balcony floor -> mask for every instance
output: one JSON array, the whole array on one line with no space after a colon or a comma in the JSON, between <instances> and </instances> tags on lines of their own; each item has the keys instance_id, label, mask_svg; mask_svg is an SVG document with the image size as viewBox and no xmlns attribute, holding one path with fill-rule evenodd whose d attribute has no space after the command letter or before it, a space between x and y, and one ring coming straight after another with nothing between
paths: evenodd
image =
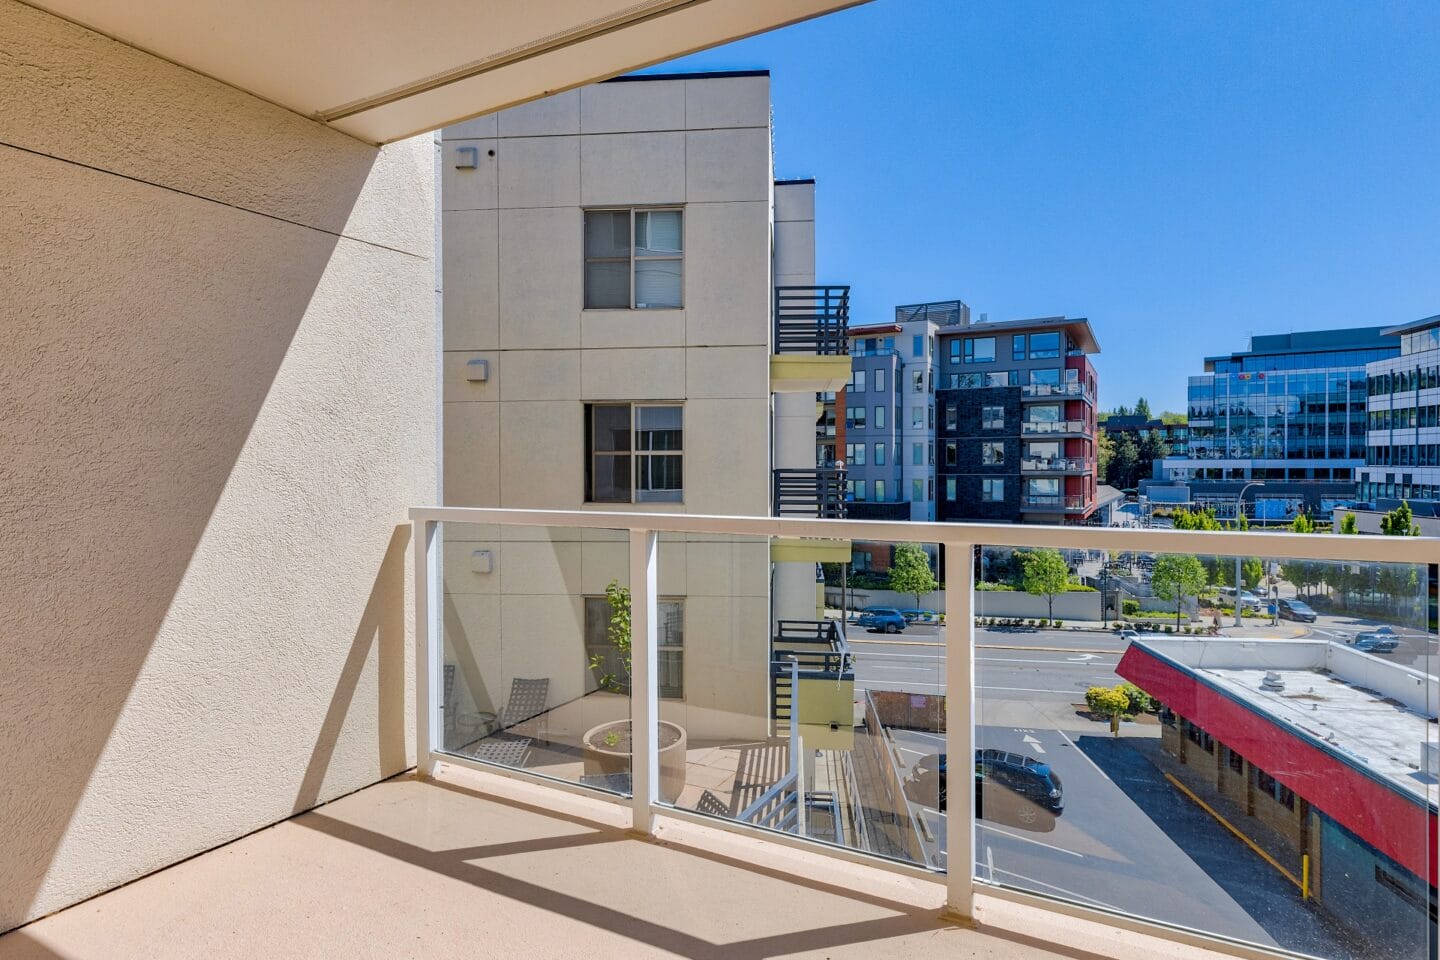
<instances>
[{"instance_id":1,"label":"balcony floor","mask_svg":"<svg viewBox=\"0 0 1440 960\"><path fill-rule=\"evenodd\" d=\"M782 956L1048 960L1099 957L1190 958L1213 954L988 898L979 901L981 929L965 929L937 919L944 889L935 882L901 876L694 825L662 819L659 842L647 842L623 831L628 812L612 804L450 767L429 783L406 777L379 784L1 936L2 960L217 957L314 958L716 957L755 958Z\"/></svg>"}]
</instances>

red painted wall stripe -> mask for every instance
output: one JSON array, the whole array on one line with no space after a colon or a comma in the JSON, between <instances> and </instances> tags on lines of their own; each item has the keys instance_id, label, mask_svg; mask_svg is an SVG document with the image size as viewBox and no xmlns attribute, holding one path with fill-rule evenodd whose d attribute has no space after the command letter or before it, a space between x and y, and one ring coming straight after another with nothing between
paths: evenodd
<instances>
[{"instance_id":1,"label":"red painted wall stripe","mask_svg":"<svg viewBox=\"0 0 1440 960\"><path fill-rule=\"evenodd\" d=\"M1133 645L1126 650L1116 672L1245 757L1322 812L1413 873L1435 886L1436 867L1437 816L1418 798L1413 799L1380 782L1270 718L1221 693L1187 671Z\"/></svg>"}]
</instances>

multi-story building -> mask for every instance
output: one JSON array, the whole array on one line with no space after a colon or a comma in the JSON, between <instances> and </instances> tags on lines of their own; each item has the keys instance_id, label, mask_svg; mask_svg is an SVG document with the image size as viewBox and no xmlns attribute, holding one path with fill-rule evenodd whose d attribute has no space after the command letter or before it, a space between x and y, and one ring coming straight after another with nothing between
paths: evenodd
<instances>
[{"instance_id":1,"label":"multi-story building","mask_svg":"<svg viewBox=\"0 0 1440 960\"><path fill-rule=\"evenodd\" d=\"M943 328L939 335L939 381L935 394L938 519L1069 523L1089 520L1105 502L1098 485L1096 451L1097 374L1088 357L1100 351L1088 319L1053 317L1037 319L979 323Z\"/></svg>"},{"instance_id":2,"label":"multi-story building","mask_svg":"<svg viewBox=\"0 0 1440 960\"><path fill-rule=\"evenodd\" d=\"M1360 468L1359 498L1374 505L1377 512L1392 510L1405 500L1417 515L1434 518L1440 505L1440 315L1383 330L1382 335L1398 342L1400 355L1366 364L1367 400L1366 466Z\"/></svg>"},{"instance_id":3,"label":"multi-story building","mask_svg":"<svg viewBox=\"0 0 1440 960\"><path fill-rule=\"evenodd\" d=\"M1187 486L1189 501L1214 505L1219 513L1232 513L1245 485L1258 481L1247 500L1259 518L1284 519L1299 510L1329 510L1334 504L1354 498L1359 469L1365 464L1367 405L1366 365L1398 355L1400 345L1379 326L1256 336L1252 337L1249 350L1205 358L1205 374L1191 377L1188 386L1188 447L1164 460L1162 481Z\"/></svg>"},{"instance_id":4,"label":"multi-story building","mask_svg":"<svg viewBox=\"0 0 1440 960\"><path fill-rule=\"evenodd\" d=\"M446 128L441 146L444 352L444 478L446 502L458 505L713 514L843 516L843 473L815 464L815 395L840 388L850 374L845 333L848 288L815 285L813 181L773 181L768 73L625 76ZM445 601L471 629L446 631L447 727L459 749L485 734L478 719L498 713L519 678L547 678L547 743L572 745L588 726L627 709L621 699L592 696L625 660L608 633L607 583L628 577L625 542L557 528L517 543L480 526L446 528ZM816 560L848 558L848 545L694 537L663 543L658 587L667 597L662 624L661 715L700 737L763 735L772 719L769 622L817 620Z\"/></svg>"}]
</instances>

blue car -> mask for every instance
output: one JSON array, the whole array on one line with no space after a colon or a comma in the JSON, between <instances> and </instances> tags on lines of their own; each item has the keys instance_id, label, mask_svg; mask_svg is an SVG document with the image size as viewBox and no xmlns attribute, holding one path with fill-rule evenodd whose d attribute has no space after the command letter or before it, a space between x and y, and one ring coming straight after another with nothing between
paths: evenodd
<instances>
[{"instance_id":1,"label":"blue car","mask_svg":"<svg viewBox=\"0 0 1440 960\"><path fill-rule=\"evenodd\" d=\"M858 625L874 632L882 632L890 634L903 632L907 623L897 608L885 607L866 607L861 613L857 621Z\"/></svg>"}]
</instances>

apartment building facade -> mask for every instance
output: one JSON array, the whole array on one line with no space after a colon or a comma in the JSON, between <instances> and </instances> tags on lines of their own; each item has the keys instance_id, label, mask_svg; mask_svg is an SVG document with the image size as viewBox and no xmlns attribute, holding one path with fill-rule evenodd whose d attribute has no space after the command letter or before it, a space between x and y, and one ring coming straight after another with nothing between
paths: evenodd
<instances>
[{"instance_id":1,"label":"apartment building facade","mask_svg":"<svg viewBox=\"0 0 1440 960\"><path fill-rule=\"evenodd\" d=\"M741 515L832 514L843 507L838 476L815 469L815 393L839 388L849 374L842 330L816 333L815 310L843 325L844 288L814 288L814 181L773 181L767 72L625 76L446 128L441 141L444 365L444 499L454 505ZM497 714L518 678L547 678L546 709L574 702L572 729L547 731L560 740L628 708L591 695L625 658L607 641L607 586L628 579L626 535L562 530L508 532L464 527L444 530L445 603L455 614L446 633L447 701L460 718ZM660 544L659 591L669 598L662 623L661 716L700 736L761 736L770 717L769 650L773 619L816 619L815 558L801 546L751 538L678 537Z\"/></svg>"},{"instance_id":2,"label":"apartment building facade","mask_svg":"<svg viewBox=\"0 0 1440 960\"><path fill-rule=\"evenodd\" d=\"M1385 329L1381 334L1399 343L1399 355L1367 364L1365 369L1368 392L1365 466L1359 468L1359 500L1373 504L1377 513L1392 510L1405 500L1417 515L1434 518L1440 505L1440 314L1411 323Z\"/></svg>"},{"instance_id":3,"label":"apartment building facade","mask_svg":"<svg viewBox=\"0 0 1440 960\"><path fill-rule=\"evenodd\" d=\"M936 421L937 519L1059 523L1086 522L1103 505L1098 481L1096 451L1097 374L1088 357L1100 351L1088 319L1053 317L1036 319L978 323L944 328L939 335L939 379L935 395Z\"/></svg>"}]
</instances>

